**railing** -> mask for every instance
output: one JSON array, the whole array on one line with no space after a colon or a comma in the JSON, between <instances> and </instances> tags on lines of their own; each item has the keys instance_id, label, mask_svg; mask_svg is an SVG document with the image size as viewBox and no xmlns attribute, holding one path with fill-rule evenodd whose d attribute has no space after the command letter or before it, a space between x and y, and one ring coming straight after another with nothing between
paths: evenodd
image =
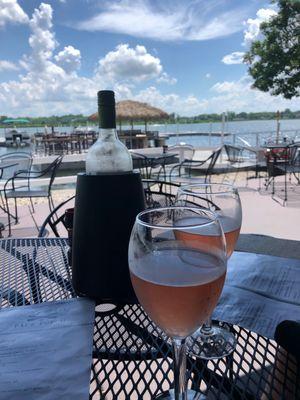
<instances>
[{"instance_id":1,"label":"railing","mask_svg":"<svg viewBox=\"0 0 300 400\"><path fill-rule=\"evenodd\" d=\"M235 145L241 144L253 146L258 147L262 146L268 138L272 137L276 137L277 133L276 130L272 131L268 131L254 132L244 132L232 134L227 139L231 139L231 143ZM280 138L287 137L293 140L298 139L300 142L300 129L294 130L280 130L279 136ZM251 143L241 136L248 136L248 134L251 138ZM252 138L254 136L254 141Z\"/></svg>"}]
</instances>

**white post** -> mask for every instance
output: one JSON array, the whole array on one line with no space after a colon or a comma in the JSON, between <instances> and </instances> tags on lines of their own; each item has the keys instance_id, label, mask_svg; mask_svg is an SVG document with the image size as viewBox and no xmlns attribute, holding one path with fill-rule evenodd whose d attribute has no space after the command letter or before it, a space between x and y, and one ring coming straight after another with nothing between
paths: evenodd
<instances>
[{"instance_id":1,"label":"white post","mask_svg":"<svg viewBox=\"0 0 300 400\"><path fill-rule=\"evenodd\" d=\"M278 109L277 113L277 117L276 115L277 122L276 137L276 142L278 145L280 133L280 112Z\"/></svg>"},{"instance_id":2,"label":"white post","mask_svg":"<svg viewBox=\"0 0 300 400\"><path fill-rule=\"evenodd\" d=\"M223 111L222 115L222 119L221 134L221 145L223 148L224 143L224 139L225 123L225 114Z\"/></svg>"},{"instance_id":3,"label":"white post","mask_svg":"<svg viewBox=\"0 0 300 400\"><path fill-rule=\"evenodd\" d=\"M178 118L178 113L176 116L176 129L177 141L177 145L179 142L179 133Z\"/></svg>"}]
</instances>

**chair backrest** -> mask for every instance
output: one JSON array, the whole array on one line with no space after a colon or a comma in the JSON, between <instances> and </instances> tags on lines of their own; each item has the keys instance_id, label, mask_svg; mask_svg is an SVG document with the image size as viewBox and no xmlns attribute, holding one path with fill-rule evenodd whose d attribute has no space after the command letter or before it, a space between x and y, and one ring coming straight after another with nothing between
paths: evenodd
<instances>
[{"instance_id":1,"label":"chair backrest","mask_svg":"<svg viewBox=\"0 0 300 400\"><path fill-rule=\"evenodd\" d=\"M289 146L289 161L291 165L299 165L300 163L300 142Z\"/></svg>"},{"instance_id":2,"label":"chair backrest","mask_svg":"<svg viewBox=\"0 0 300 400\"><path fill-rule=\"evenodd\" d=\"M146 156L142 154L134 152L131 152L132 157L133 161L134 169L138 169L143 179L149 179L151 178L152 166L152 160L150 159Z\"/></svg>"},{"instance_id":3,"label":"chair backrest","mask_svg":"<svg viewBox=\"0 0 300 400\"><path fill-rule=\"evenodd\" d=\"M63 155L60 155L47 167L40 173L43 175L50 173L50 178L48 188L48 193L50 194L52 186L56 176L57 172L58 169L61 164L63 159Z\"/></svg>"},{"instance_id":4,"label":"chair backrest","mask_svg":"<svg viewBox=\"0 0 300 400\"><path fill-rule=\"evenodd\" d=\"M181 185L165 181L146 179L144 179L143 182L146 204L147 209L148 208L165 207L174 205L176 198L178 187Z\"/></svg>"},{"instance_id":5,"label":"chair backrest","mask_svg":"<svg viewBox=\"0 0 300 400\"><path fill-rule=\"evenodd\" d=\"M71 207L75 196L73 196L66 200L61 203L55 208L53 210L46 218L41 226L39 230L38 237L45 237L48 233L48 229L50 228L52 232L56 237L60 237L60 234L63 233L63 237L68 237L67 230L65 219L65 210ZM57 227L60 226L60 228Z\"/></svg>"},{"instance_id":6,"label":"chair backrest","mask_svg":"<svg viewBox=\"0 0 300 400\"><path fill-rule=\"evenodd\" d=\"M173 152L175 152L179 154L179 161L181 162L185 160L192 160L193 157L195 152L195 148L191 145L185 144L179 145L181 144L178 144L174 145L168 146L168 151Z\"/></svg>"},{"instance_id":7,"label":"chair backrest","mask_svg":"<svg viewBox=\"0 0 300 400\"><path fill-rule=\"evenodd\" d=\"M3 169L2 175L0 177L1 179L5 179L6 180L14 176L15 173L19 171L29 172L31 170L32 162L32 157L31 153L23 152L13 152L2 155L0 158L1 161L10 162L14 162L17 164L13 166L8 168Z\"/></svg>"},{"instance_id":8,"label":"chair backrest","mask_svg":"<svg viewBox=\"0 0 300 400\"><path fill-rule=\"evenodd\" d=\"M242 156L243 149L242 147L225 144L224 147L225 151L227 155L227 158L230 163L235 163L240 161Z\"/></svg>"},{"instance_id":9,"label":"chair backrest","mask_svg":"<svg viewBox=\"0 0 300 400\"><path fill-rule=\"evenodd\" d=\"M220 147L211 154L211 156L205 161L209 161L209 163L206 172L205 177L205 181L207 181L207 180L213 172L213 170L218 159L221 153L222 149L222 147Z\"/></svg>"}]
</instances>

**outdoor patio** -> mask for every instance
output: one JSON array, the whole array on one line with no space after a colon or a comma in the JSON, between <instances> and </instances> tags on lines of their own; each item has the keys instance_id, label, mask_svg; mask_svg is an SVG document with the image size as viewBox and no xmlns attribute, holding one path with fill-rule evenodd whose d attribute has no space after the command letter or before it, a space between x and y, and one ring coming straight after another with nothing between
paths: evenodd
<instances>
[{"instance_id":1,"label":"outdoor patio","mask_svg":"<svg viewBox=\"0 0 300 400\"><path fill-rule=\"evenodd\" d=\"M289 191L288 202L284 208L276 199L281 201L284 195L283 186L284 178L279 176L276 180L276 197L272 199L271 186L266 191L263 185L264 178L259 184L259 179L251 179L246 181L246 172L239 172L235 184L238 188L242 204L243 214L243 221L241 230L241 234L250 234L265 235L288 240L299 240L300 212L300 186L294 185ZM12 237L22 237L26 236L35 237L38 232L38 228L43 222L49 213L48 203L46 199L38 199L34 200L35 208L35 213L32 214L29 207L29 201L23 199L18 201L20 217L20 222L16 225L12 225ZM63 201L75 194L75 184L73 188L57 188L54 184L53 191L53 197L55 205L59 204ZM213 182L222 181L224 176L222 174L211 177ZM232 173L227 175L228 181L235 175ZM1 218L5 220L6 218L2 213ZM259 190L260 183L263 187ZM2 235L7 236L6 231ZM253 246L252 240L249 245ZM70 181L74 180L71 176Z\"/></svg>"}]
</instances>

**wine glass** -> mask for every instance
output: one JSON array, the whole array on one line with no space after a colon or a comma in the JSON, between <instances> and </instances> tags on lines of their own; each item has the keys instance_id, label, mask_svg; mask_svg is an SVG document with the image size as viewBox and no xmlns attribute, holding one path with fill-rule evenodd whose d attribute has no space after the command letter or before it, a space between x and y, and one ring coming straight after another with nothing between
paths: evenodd
<instances>
[{"instance_id":1,"label":"wine glass","mask_svg":"<svg viewBox=\"0 0 300 400\"><path fill-rule=\"evenodd\" d=\"M179 188L175 204L179 206L201 207L215 212L222 226L225 235L227 254L227 260L233 252L239 236L242 220L242 211L240 199L237 189L230 184L208 183L199 184L185 185ZM236 343L235 336L227 329L219 325L213 325L210 317L187 343L189 351L202 358L207 359L214 359L221 358L230 354L235 349Z\"/></svg>"},{"instance_id":2,"label":"wine glass","mask_svg":"<svg viewBox=\"0 0 300 400\"><path fill-rule=\"evenodd\" d=\"M137 216L132 232L129 245L129 264L131 280L139 302L152 320L171 338L174 352L174 388L163 398L180 400L198 398L198 393L186 389L186 348L185 343L186 337L194 333L207 319L216 305L222 290L225 278L227 262L225 240L221 225L213 212L199 208L183 207L168 207L145 210Z\"/></svg>"}]
</instances>

